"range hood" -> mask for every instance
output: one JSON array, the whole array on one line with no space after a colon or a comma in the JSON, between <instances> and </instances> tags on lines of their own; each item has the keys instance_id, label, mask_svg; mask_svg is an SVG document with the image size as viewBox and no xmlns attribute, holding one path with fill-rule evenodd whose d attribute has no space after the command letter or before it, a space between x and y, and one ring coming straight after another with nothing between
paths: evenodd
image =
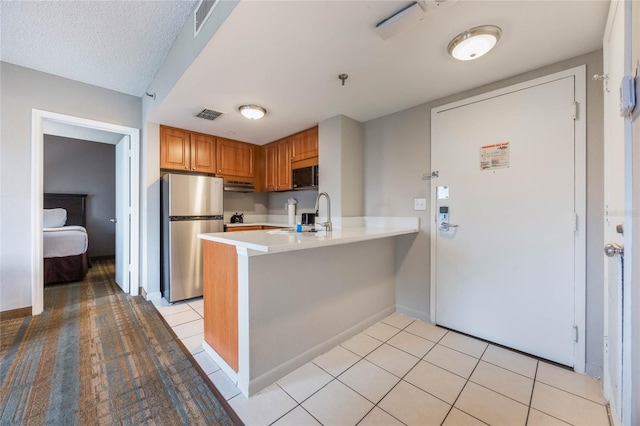
<instances>
[{"instance_id":1,"label":"range hood","mask_svg":"<svg viewBox=\"0 0 640 426\"><path fill-rule=\"evenodd\" d=\"M234 192L247 193L254 192L255 190L253 182L248 182L229 180L224 180L224 191Z\"/></svg>"}]
</instances>

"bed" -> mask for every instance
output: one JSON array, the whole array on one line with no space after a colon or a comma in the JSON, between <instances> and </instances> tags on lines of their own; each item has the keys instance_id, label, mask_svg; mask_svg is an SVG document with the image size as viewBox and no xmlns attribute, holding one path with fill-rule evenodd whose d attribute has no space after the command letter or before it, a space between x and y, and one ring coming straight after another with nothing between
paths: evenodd
<instances>
[{"instance_id":1,"label":"bed","mask_svg":"<svg viewBox=\"0 0 640 426\"><path fill-rule=\"evenodd\" d=\"M88 235L86 229L86 194L60 194L44 193L43 244L44 270L44 284L76 281L83 280L89 268L88 247Z\"/></svg>"}]
</instances>

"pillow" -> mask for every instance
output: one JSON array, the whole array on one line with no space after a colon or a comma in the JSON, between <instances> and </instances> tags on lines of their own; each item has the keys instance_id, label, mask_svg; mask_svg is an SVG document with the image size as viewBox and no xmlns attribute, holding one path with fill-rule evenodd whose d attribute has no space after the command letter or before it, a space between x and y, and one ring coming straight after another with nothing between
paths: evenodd
<instances>
[{"instance_id":1,"label":"pillow","mask_svg":"<svg viewBox=\"0 0 640 426\"><path fill-rule=\"evenodd\" d=\"M52 209L44 209L43 218L43 228L53 228L62 227L65 225L67 218L67 210L60 208L56 208Z\"/></svg>"}]
</instances>

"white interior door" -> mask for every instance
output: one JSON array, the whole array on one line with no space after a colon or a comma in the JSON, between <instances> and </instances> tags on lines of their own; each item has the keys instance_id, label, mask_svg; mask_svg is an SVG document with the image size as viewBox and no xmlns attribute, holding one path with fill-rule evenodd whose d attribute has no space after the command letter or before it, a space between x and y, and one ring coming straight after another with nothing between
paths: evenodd
<instances>
[{"instance_id":1,"label":"white interior door","mask_svg":"<svg viewBox=\"0 0 640 426\"><path fill-rule=\"evenodd\" d=\"M435 318L437 324L570 366L575 366L575 245L576 241L575 148L575 77L570 75L527 87L509 90L467 103L461 102L451 108L443 107L432 113L432 170L438 171L435 207L436 224L433 229L435 246ZM448 222L458 227L440 229L438 218L441 207L448 207Z\"/></svg>"},{"instance_id":2,"label":"white interior door","mask_svg":"<svg viewBox=\"0 0 640 426\"><path fill-rule=\"evenodd\" d=\"M116 145L116 221L115 225L116 229L116 282L125 293L129 293L130 277L130 261L131 207L130 180L131 167L130 156L130 138L127 134Z\"/></svg>"},{"instance_id":3,"label":"white interior door","mask_svg":"<svg viewBox=\"0 0 640 426\"><path fill-rule=\"evenodd\" d=\"M605 242L623 248L624 238L615 228L624 223L625 199L625 121L619 114L619 84L624 73L624 20L625 10L623 2L613 1L610 7L608 23L605 32L603 48L604 62L604 148L605 182L605 215L604 234ZM612 417L617 424L622 423L623 336L623 258L619 254L605 259L605 312L604 387L605 396L610 403Z\"/></svg>"}]
</instances>

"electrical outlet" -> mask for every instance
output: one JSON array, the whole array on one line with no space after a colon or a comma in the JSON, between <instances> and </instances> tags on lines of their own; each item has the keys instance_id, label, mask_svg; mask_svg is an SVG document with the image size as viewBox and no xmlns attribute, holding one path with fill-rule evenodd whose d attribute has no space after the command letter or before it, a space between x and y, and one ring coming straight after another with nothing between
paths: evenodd
<instances>
[{"instance_id":1,"label":"electrical outlet","mask_svg":"<svg viewBox=\"0 0 640 426\"><path fill-rule=\"evenodd\" d=\"M426 203L426 198L415 198L414 201L414 210L419 211L426 211L427 208Z\"/></svg>"}]
</instances>

